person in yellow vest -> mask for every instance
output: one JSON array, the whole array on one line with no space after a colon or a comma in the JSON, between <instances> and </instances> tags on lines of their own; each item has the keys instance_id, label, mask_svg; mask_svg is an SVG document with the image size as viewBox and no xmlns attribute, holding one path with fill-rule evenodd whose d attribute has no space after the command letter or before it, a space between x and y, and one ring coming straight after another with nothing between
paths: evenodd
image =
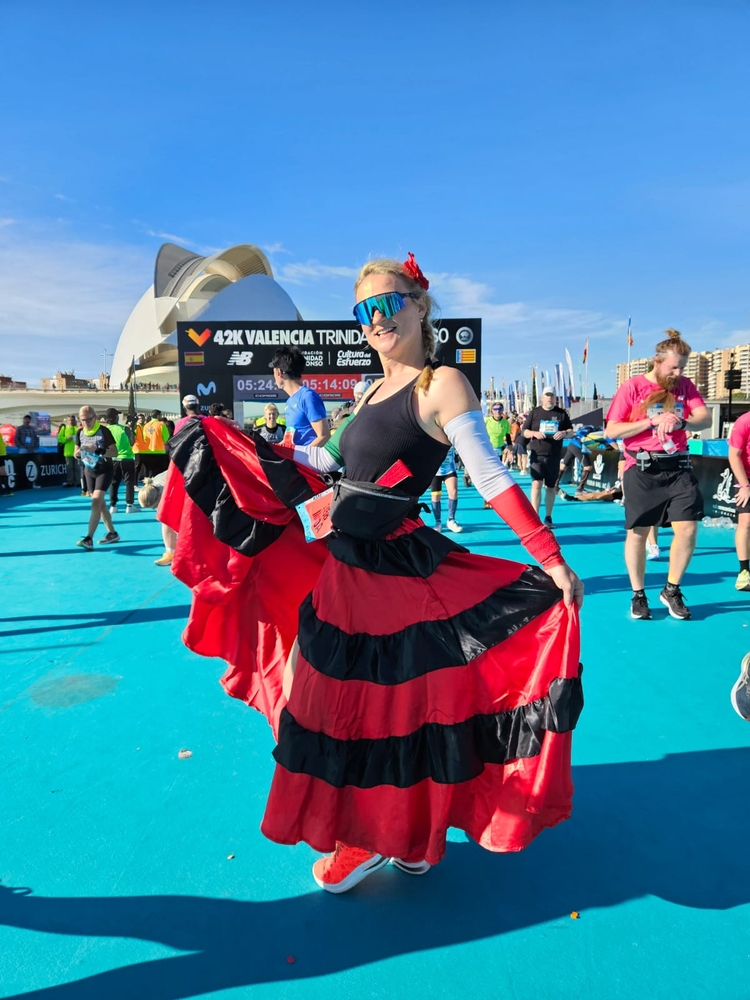
<instances>
[{"instance_id":1,"label":"person in yellow vest","mask_svg":"<svg viewBox=\"0 0 750 1000\"><path fill-rule=\"evenodd\" d=\"M153 410L149 421L144 424L142 432L145 447L141 452L141 463L148 476L153 477L167 470L168 462L165 447L170 435L166 424L161 418L161 411Z\"/></svg>"},{"instance_id":2,"label":"person in yellow vest","mask_svg":"<svg viewBox=\"0 0 750 1000\"><path fill-rule=\"evenodd\" d=\"M71 415L66 418L66 422L59 427L58 434L58 443L62 446L66 467L66 482L63 484L64 488L74 487L81 477L80 464L75 457L76 437L78 428L76 415Z\"/></svg>"},{"instance_id":3,"label":"person in yellow vest","mask_svg":"<svg viewBox=\"0 0 750 1000\"><path fill-rule=\"evenodd\" d=\"M8 497L13 496L13 492L11 488L5 462L6 450L5 441L0 434L0 497Z\"/></svg>"}]
</instances>

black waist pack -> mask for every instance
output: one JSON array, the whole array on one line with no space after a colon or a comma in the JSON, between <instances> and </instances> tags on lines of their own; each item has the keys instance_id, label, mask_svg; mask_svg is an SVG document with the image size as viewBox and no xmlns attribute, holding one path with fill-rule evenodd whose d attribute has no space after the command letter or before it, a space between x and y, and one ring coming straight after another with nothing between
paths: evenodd
<instances>
[{"instance_id":1,"label":"black waist pack","mask_svg":"<svg viewBox=\"0 0 750 1000\"><path fill-rule=\"evenodd\" d=\"M334 485L334 496L330 510L331 523L336 531L358 538L369 540L377 540L397 529L409 515L418 512L417 498L393 488L365 482L360 482L343 478Z\"/></svg>"},{"instance_id":2,"label":"black waist pack","mask_svg":"<svg viewBox=\"0 0 750 1000\"><path fill-rule=\"evenodd\" d=\"M664 472L692 469L690 454L684 452L671 455L664 452L648 452L642 450L638 452L627 451L636 461L637 467L642 471L654 473Z\"/></svg>"}]
</instances>

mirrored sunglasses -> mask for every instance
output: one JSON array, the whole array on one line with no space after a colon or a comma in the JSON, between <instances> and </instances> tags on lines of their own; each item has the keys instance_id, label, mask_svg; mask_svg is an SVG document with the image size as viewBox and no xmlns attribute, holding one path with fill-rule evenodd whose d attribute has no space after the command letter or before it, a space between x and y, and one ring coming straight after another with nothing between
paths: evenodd
<instances>
[{"instance_id":1,"label":"mirrored sunglasses","mask_svg":"<svg viewBox=\"0 0 750 1000\"><path fill-rule=\"evenodd\" d=\"M384 319L388 319L404 308L406 298L419 299L418 293L402 293L394 291L368 297L355 305L353 309L353 315L360 324L368 326L372 325L372 321L375 311L380 312Z\"/></svg>"}]
</instances>

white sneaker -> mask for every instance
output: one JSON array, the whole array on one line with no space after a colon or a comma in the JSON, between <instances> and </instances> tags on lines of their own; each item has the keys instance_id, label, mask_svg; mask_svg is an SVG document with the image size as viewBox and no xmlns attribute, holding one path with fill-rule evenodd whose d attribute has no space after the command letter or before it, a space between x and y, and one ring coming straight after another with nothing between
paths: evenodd
<instances>
[{"instance_id":1,"label":"white sneaker","mask_svg":"<svg viewBox=\"0 0 750 1000\"><path fill-rule=\"evenodd\" d=\"M125 509L125 513L128 514L135 512L136 508L137 507L133 504L127 504Z\"/></svg>"},{"instance_id":2,"label":"white sneaker","mask_svg":"<svg viewBox=\"0 0 750 1000\"><path fill-rule=\"evenodd\" d=\"M436 532L441 533L442 533L443 529L443 525L440 523L434 523L433 528Z\"/></svg>"},{"instance_id":3,"label":"white sneaker","mask_svg":"<svg viewBox=\"0 0 750 1000\"><path fill-rule=\"evenodd\" d=\"M647 543L647 560L656 560L660 558L660 549L658 545L654 544Z\"/></svg>"},{"instance_id":4,"label":"white sneaker","mask_svg":"<svg viewBox=\"0 0 750 1000\"><path fill-rule=\"evenodd\" d=\"M414 875L422 875L427 873L431 869L431 864L425 861L417 862L407 862L397 858L391 858L390 863L402 871Z\"/></svg>"},{"instance_id":5,"label":"white sneaker","mask_svg":"<svg viewBox=\"0 0 750 1000\"><path fill-rule=\"evenodd\" d=\"M115 514L119 511L116 505L110 505L109 510L110 514Z\"/></svg>"},{"instance_id":6,"label":"white sneaker","mask_svg":"<svg viewBox=\"0 0 750 1000\"><path fill-rule=\"evenodd\" d=\"M463 531L463 528L457 523L455 519L449 519L446 524L446 526L451 532L459 533Z\"/></svg>"}]
</instances>

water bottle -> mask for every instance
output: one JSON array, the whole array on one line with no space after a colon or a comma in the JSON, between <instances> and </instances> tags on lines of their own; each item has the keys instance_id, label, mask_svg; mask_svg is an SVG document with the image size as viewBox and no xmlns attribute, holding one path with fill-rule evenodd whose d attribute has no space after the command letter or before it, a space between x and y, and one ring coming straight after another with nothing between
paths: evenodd
<instances>
[{"instance_id":1,"label":"water bottle","mask_svg":"<svg viewBox=\"0 0 750 1000\"><path fill-rule=\"evenodd\" d=\"M702 521L703 526L707 528L716 527L716 519L708 516L705 516Z\"/></svg>"},{"instance_id":2,"label":"water bottle","mask_svg":"<svg viewBox=\"0 0 750 1000\"><path fill-rule=\"evenodd\" d=\"M730 517L725 515L720 518L719 521L720 526L726 528L734 528L734 523Z\"/></svg>"}]
</instances>

